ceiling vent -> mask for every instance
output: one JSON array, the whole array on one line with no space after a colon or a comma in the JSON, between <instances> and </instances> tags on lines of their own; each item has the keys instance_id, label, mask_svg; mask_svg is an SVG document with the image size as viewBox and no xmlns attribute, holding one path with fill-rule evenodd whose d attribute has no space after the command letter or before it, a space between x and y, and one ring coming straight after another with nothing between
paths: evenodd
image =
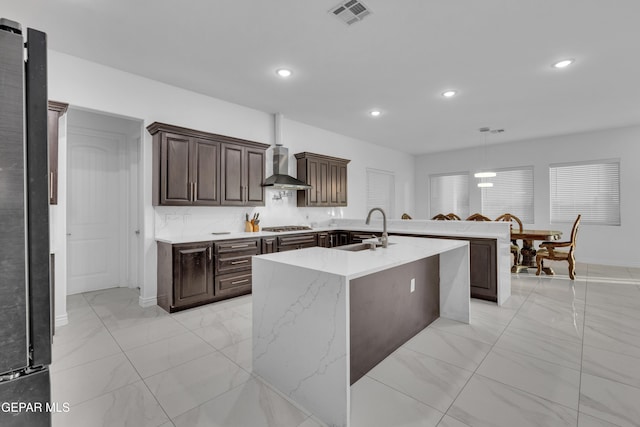
<instances>
[{"instance_id":1,"label":"ceiling vent","mask_svg":"<svg viewBox=\"0 0 640 427\"><path fill-rule=\"evenodd\" d=\"M351 25L363 19L367 16L371 14L371 11L361 2L357 0L349 0L342 2L328 11L348 25Z\"/></svg>"}]
</instances>

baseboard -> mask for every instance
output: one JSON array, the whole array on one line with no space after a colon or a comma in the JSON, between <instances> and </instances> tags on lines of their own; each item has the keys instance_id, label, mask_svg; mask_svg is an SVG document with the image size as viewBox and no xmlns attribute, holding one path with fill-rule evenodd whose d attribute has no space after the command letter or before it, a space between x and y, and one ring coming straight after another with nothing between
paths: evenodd
<instances>
[{"instance_id":1,"label":"baseboard","mask_svg":"<svg viewBox=\"0 0 640 427\"><path fill-rule=\"evenodd\" d=\"M611 260L607 260L586 258L576 259L578 264L591 264L609 266L615 267L634 268L640 268L640 263L636 262L623 262ZM564 264L566 265L566 261Z\"/></svg>"},{"instance_id":2,"label":"baseboard","mask_svg":"<svg viewBox=\"0 0 640 427\"><path fill-rule=\"evenodd\" d=\"M144 298L141 296L139 296L139 305L144 308L145 308L157 305L157 297L154 297Z\"/></svg>"},{"instance_id":3,"label":"baseboard","mask_svg":"<svg viewBox=\"0 0 640 427\"><path fill-rule=\"evenodd\" d=\"M54 326L55 328L66 325L69 323L67 312L62 315L57 315L55 318L55 322Z\"/></svg>"}]
</instances>

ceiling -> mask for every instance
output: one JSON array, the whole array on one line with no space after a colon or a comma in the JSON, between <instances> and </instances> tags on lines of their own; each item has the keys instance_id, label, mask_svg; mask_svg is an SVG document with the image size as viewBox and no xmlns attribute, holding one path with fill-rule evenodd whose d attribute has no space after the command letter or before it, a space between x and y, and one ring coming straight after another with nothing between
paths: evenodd
<instances>
[{"instance_id":1,"label":"ceiling","mask_svg":"<svg viewBox=\"0 0 640 427\"><path fill-rule=\"evenodd\" d=\"M640 124L640 24L640 0L541 0L535 1L487 0L362 0L373 14L349 27L328 12L338 0L185 0L0 0L1 15L49 33L49 48L160 81L267 112L282 112L287 118L416 155L482 145L479 127L504 128L505 133L488 135L488 144ZM575 64L563 70L553 69L550 64L565 58L575 58ZM276 68L292 68L294 75L285 81L274 74ZM447 89L457 89L458 95L447 100L440 94ZM373 119L367 112L377 107L382 115Z\"/></svg>"}]
</instances>

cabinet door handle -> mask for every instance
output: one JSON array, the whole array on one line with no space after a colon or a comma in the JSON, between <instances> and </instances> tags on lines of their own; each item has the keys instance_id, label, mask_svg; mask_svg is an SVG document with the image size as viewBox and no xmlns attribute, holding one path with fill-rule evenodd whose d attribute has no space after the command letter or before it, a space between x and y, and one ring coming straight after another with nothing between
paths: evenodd
<instances>
[{"instance_id":1,"label":"cabinet door handle","mask_svg":"<svg viewBox=\"0 0 640 427\"><path fill-rule=\"evenodd\" d=\"M49 177L49 193L50 203L52 203L54 194L53 195L54 187L54 172L50 172Z\"/></svg>"},{"instance_id":2,"label":"cabinet door handle","mask_svg":"<svg viewBox=\"0 0 640 427\"><path fill-rule=\"evenodd\" d=\"M194 182L193 185L193 200L194 202L198 200L197 195L197 183Z\"/></svg>"},{"instance_id":3,"label":"cabinet door handle","mask_svg":"<svg viewBox=\"0 0 640 427\"><path fill-rule=\"evenodd\" d=\"M210 262L212 259L212 247L208 247L207 249L209 260Z\"/></svg>"},{"instance_id":4,"label":"cabinet door handle","mask_svg":"<svg viewBox=\"0 0 640 427\"><path fill-rule=\"evenodd\" d=\"M250 245L246 244L242 244L244 245L235 245L231 246L232 249L241 248L247 247Z\"/></svg>"},{"instance_id":5,"label":"cabinet door handle","mask_svg":"<svg viewBox=\"0 0 640 427\"><path fill-rule=\"evenodd\" d=\"M250 261L248 260L244 259L246 260L236 261L231 262L231 265L234 265L247 263Z\"/></svg>"},{"instance_id":6,"label":"cabinet door handle","mask_svg":"<svg viewBox=\"0 0 640 427\"><path fill-rule=\"evenodd\" d=\"M249 279L242 279L244 280L235 281L231 282L231 285L237 285L235 284L245 283L249 281Z\"/></svg>"}]
</instances>

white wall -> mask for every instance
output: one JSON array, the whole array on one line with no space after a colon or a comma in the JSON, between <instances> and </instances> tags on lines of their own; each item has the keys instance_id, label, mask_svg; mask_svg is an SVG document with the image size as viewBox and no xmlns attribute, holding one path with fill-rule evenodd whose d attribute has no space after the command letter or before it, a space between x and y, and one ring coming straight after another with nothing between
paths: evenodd
<instances>
[{"instance_id":1,"label":"white wall","mask_svg":"<svg viewBox=\"0 0 640 427\"><path fill-rule=\"evenodd\" d=\"M551 224L549 198L549 164L615 158L620 158L621 188L621 226L581 225L577 242L576 257L578 261L592 263L640 267L640 261L635 244L640 232L640 198L637 193L640 186L640 126L577 134L488 146L488 167L497 169L518 166L534 166L534 190L535 224L527 224L527 228L549 229L561 229L567 238L572 224ZM484 167L484 158L479 149L469 149L421 156L416 160L416 210L418 218L427 218L429 214L429 175L450 172L468 171L472 173ZM480 191L475 185L476 181L471 174L470 183L470 212L480 212Z\"/></svg>"},{"instance_id":2,"label":"white wall","mask_svg":"<svg viewBox=\"0 0 640 427\"><path fill-rule=\"evenodd\" d=\"M49 98L79 107L142 120L145 127L155 121L271 144L274 138L273 118L271 114L240 106L127 73L54 51L49 51ZM298 210L293 199L277 202L270 199L263 211L264 224L283 224L282 219L300 222L328 219L333 214L344 217L365 215L365 167L396 171L396 195L399 213L413 211L414 160L412 156L285 119L283 126L283 139L292 154L301 151L311 151L332 156L348 158L352 160L349 166L349 206L341 210L332 210L318 208ZM143 135L140 172L142 180L144 267L141 290L141 301L143 305L155 303L156 289L156 231L181 230L188 232L222 224L239 232L246 209L232 208L154 208L151 204L152 137L145 131ZM295 171L295 162L290 160L290 171ZM61 172L60 183L67 181Z\"/></svg>"}]
</instances>

